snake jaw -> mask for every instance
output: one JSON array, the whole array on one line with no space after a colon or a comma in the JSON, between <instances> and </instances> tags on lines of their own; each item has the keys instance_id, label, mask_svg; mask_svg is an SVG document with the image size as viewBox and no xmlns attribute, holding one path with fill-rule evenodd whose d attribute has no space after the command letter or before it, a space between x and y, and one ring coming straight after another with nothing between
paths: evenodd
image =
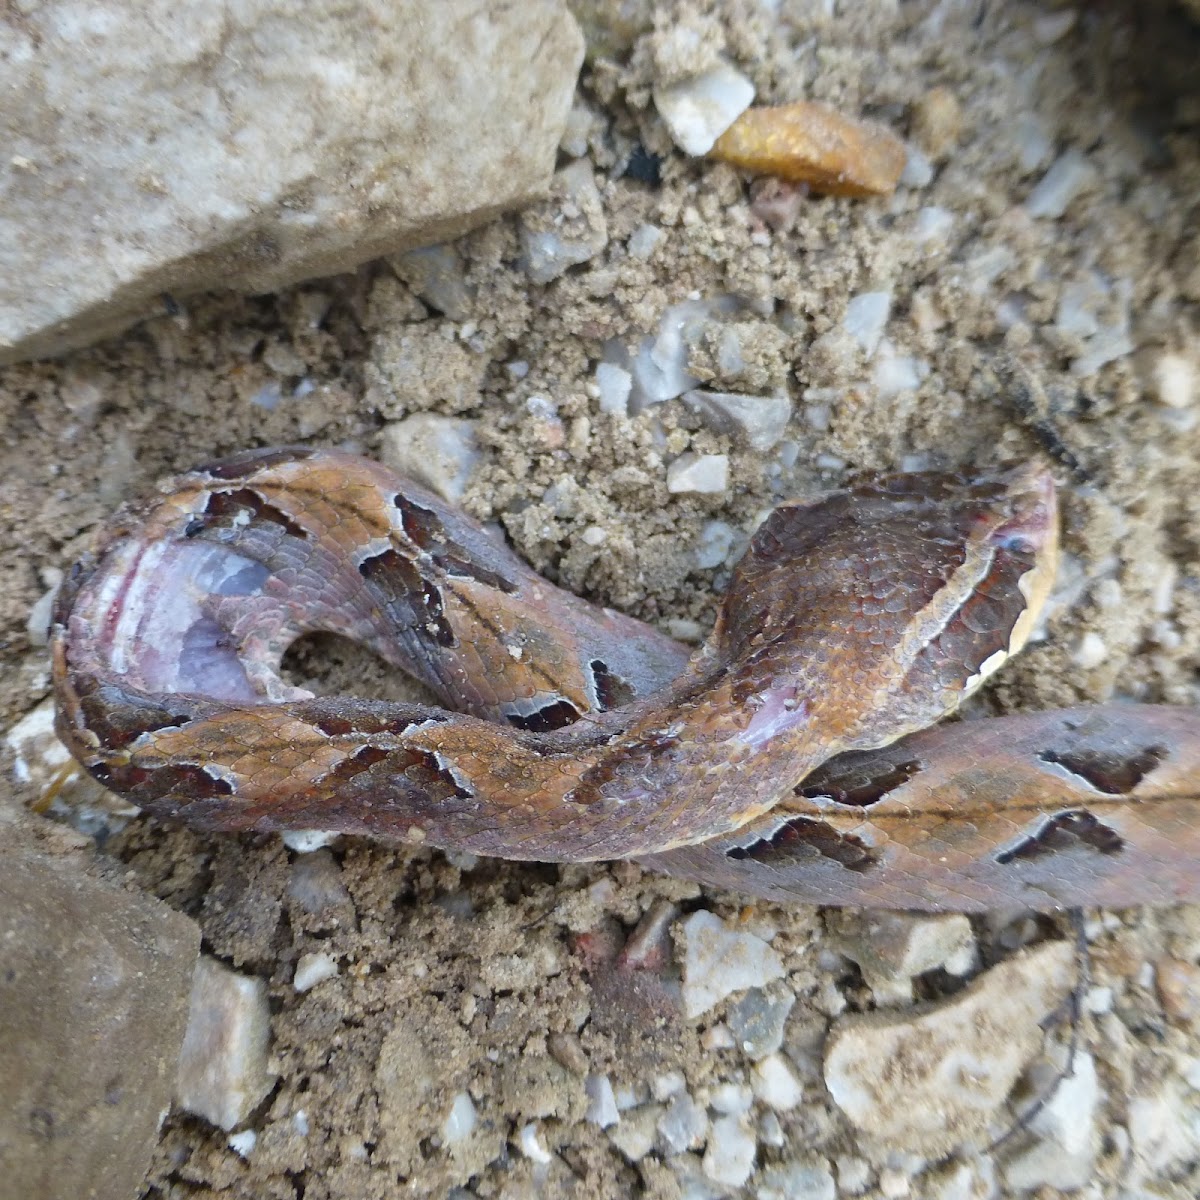
<instances>
[{"instance_id":1,"label":"snake jaw","mask_svg":"<svg viewBox=\"0 0 1200 1200\"><path fill-rule=\"evenodd\" d=\"M1047 603L1056 577L1059 560L1059 517L1055 484L1048 470L1031 466L1014 473L1014 516L998 528L991 539L998 545L1021 544L1033 554L1033 567L1019 579L1018 586L1027 606L1015 623L1009 639L1008 656L1017 653L1027 643Z\"/></svg>"}]
</instances>

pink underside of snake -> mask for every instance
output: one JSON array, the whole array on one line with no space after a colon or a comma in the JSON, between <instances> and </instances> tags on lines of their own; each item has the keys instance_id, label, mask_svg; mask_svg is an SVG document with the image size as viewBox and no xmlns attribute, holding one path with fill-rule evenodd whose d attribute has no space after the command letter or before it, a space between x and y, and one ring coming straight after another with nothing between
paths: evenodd
<instances>
[{"instance_id":1,"label":"pink underside of snake","mask_svg":"<svg viewBox=\"0 0 1200 1200\"><path fill-rule=\"evenodd\" d=\"M654 869L773 899L877 907L964 910L1165 903L1200 896L1200 722L1192 710L1120 704L925 727L945 717L1027 638L1054 571L1054 490L1046 474L1029 468L976 482L921 475L867 483L813 504L782 505L758 531L732 583L713 635L694 655L641 622L592 606L546 582L473 521L377 464L332 450L256 451L179 478L115 516L62 591L52 633L59 734L94 776L149 810L213 830L323 829L511 857L568 861L633 856ZM294 638L320 628L353 637L433 689L446 709L303 694L280 677L280 658Z\"/></svg>"}]
</instances>

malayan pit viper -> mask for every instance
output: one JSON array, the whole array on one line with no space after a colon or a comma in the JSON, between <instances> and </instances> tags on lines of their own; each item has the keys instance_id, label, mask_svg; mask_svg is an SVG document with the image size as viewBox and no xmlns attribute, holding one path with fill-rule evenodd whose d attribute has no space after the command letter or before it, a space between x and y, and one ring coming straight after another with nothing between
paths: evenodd
<instances>
[{"instance_id":1,"label":"malayan pit viper","mask_svg":"<svg viewBox=\"0 0 1200 1200\"><path fill-rule=\"evenodd\" d=\"M923 473L871 480L813 502L781 504L758 529L728 588L713 634L695 654L639 621L592 605L547 583L476 522L378 464L340 451L293 448L249 452L165 482L155 496L118 512L61 588L51 633L59 735L94 777L143 808L208 830L327 830L520 859L565 861L634 857L654 869L774 899L894 908L949 909L1163 903L1200 896L1200 719L1189 709L1117 704L932 727L1026 641L1053 581L1058 541L1051 477L1032 466L975 480ZM295 638L319 629L353 638L428 685L448 708L309 694L285 683L280 660Z\"/></svg>"}]
</instances>

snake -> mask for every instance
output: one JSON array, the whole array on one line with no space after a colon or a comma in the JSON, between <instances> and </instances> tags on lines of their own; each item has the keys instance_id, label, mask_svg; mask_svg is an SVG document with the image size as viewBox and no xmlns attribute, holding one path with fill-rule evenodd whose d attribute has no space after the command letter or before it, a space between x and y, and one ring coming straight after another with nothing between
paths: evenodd
<instances>
[{"instance_id":1,"label":"snake","mask_svg":"<svg viewBox=\"0 0 1200 1200\"><path fill-rule=\"evenodd\" d=\"M533 570L496 534L422 486L369 459L335 449L298 446L246 451L168 479L106 520L59 590L49 632L58 735L97 781L152 814L210 832L320 831L510 859L555 862L634 859L648 869L771 900L931 911L1171 902L1200 897L1200 722L1189 708L1120 703L972 720L955 719L957 708L1029 641L1053 586L1058 552L1057 495L1050 472L1031 463L979 475L916 473L862 478L817 499L782 502L758 526L721 599L713 632L693 651L648 624L563 591ZM430 689L436 705L314 693L287 682L283 657L295 640L316 631L349 637Z\"/></svg>"}]
</instances>

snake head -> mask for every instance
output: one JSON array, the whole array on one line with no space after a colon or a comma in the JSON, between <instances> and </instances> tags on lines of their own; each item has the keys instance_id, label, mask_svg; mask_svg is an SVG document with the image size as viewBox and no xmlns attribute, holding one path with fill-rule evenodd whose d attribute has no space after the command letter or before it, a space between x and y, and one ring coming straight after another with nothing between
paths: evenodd
<instances>
[{"instance_id":1,"label":"snake head","mask_svg":"<svg viewBox=\"0 0 1200 1200\"><path fill-rule=\"evenodd\" d=\"M744 665L733 691L752 705L765 679L794 679L834 744L843 748L877 746L943 718L1028 641L1049 594L1057 564L1058 522L1053 479L1042 467L1028 466L971 481L956 475L917 473L872 479L817 501L782 505L760 527L733 580L708 653Z\"/></svg>"}]
</instances>

